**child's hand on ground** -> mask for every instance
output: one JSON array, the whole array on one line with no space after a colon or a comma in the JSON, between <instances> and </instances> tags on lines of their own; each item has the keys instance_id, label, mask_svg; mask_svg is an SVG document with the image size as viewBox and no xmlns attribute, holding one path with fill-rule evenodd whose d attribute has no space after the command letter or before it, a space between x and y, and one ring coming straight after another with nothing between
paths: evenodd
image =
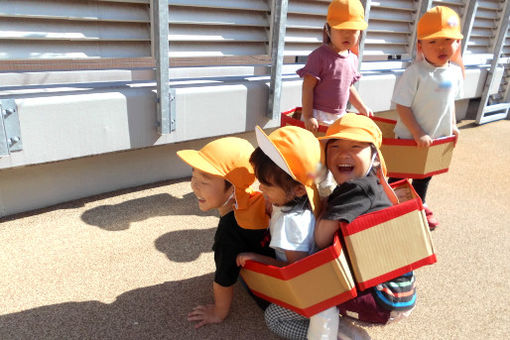
<instances>
[{"instance_id":1,"label":"child's hand on ground","mask_svg":"<svg viewBox=\"0 0 510 340\"><path fill-rule=\"evenodd\" d=\"M251 260L256 260L257 254L248 252L244 252L246 253L240 253L237 255L236 262L237 266L244 267L246 263L246 261Z\"/></svg>"},{"instance_id":2,"label":"child's hand on ground","mask_svg":"<svg viewBox=\"0 0 510 340\"><path fill-rule=\"evenodd\" d=\"M314 132L318 130L318 126L319 126L318 122L316 118L310 117L312 118L304 118L305 128L310 131Z\"/></svg>"},{"instance_id":3,"label":"child's hand on ground","mask_svg":"<svg viewBox=\"0 0 510 340\"><path fill-rule=\"evenodd\" d=\"M432 141L431 137L429 135L425 134L424 134L415 139L416 142L418 147L428 147L431 145Z\"/></svg>"},{"instance_id":4,"label":"child's hand on ground","mask_svg":"<svg viewBox=\"0 0 510 340\"><path fill-rule=\"evenodd\" d=\"M199 328L207 324L216 323L220 323L225 319L218 314L220 314L217 310L215 304L210 304L206 305L200 305L194 308L188 315L187 320L190 321L200 321L195 324L195 328Z\"/></svg>"}]
</instances>

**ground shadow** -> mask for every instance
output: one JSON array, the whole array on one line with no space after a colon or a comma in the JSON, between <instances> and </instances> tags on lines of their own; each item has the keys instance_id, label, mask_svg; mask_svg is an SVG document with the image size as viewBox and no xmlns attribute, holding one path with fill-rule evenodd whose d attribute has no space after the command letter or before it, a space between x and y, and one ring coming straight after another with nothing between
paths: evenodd
<instances>
[{"instance_id":1,"label":"ground shadow","mask_svg":"<svg viewBox=\"0 0 510 340\"><path fill-rule=\"evenodd\" d=\"M152 217L159 216L184 215L208 216L213 213L203 213L198 209L195 197L192 193L188 193L181 198L166 194L158 194L130 200L114 205L104 205L95 207L84 212L81 217L84 222L90 225L96 226L109 231L119 231L128 229L131 223L145 220Z\"/></svg>"},{"instance_id":2,"label":"ground shadow","mask_svg":"<svg viewBox=\"0 0 510 340\"><path fill-rule=\"evenodd\" d=\"M217 228L212 228L208 229L197 229L181 230L167 233L156 239L155 244L156 249L165 254L170 261L175 262L191 262L197 259L202 253L211 252L215 233Z\"/></svg>"},{"instance_id":3,"label":"ground shadow","mask_svg":"<svg viewBox=\"0 0 510 340\"><path fill-rule=\"evenodd\" d=\"M108 192L103 193L82 198L49 206L47 207L10 215L4 217L0 217L0 222L6 222L18 219L32 216L56 210L69 209L75 209L83 207L88 203L95 201L102 200L118 196L135 192L183 182L190 181L189 177L185 178L161 181L132 187ZM195 205L188 208L194 211L193 215L206 215L200 212L195 202ZM182 199L188 198L187 195Z\"/></svg>"},{"instance_id":4,"label":"ground shadow","mask_svg":"<svg viewBox=\"0 0 510 340\"><path fill-rule=\"evenodd\" d=\"M0 316L0 339L7 339L255 339L259 337L265 339L274 339L265 326L262 312L249 297L247 293L238 283L235 287L235 297L231 314L225 322L196 329L187 320L187 314L196 304L211 303L212 297L211 283L213 279L211 274L180 281L168 282L153 286L136 289L119 295L113 303L108 304L97 301L71 302L46 306Z\"/></svg>"}]
</instances>

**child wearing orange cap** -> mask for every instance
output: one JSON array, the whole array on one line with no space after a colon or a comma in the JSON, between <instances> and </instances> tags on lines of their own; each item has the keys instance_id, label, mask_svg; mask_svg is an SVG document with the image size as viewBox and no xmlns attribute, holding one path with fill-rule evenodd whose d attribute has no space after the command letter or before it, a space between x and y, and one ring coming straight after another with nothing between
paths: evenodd
<instances>
[{"instance_id":1,"label":"child wearing orange cap","mask_svg":"<svg viewBox=\"0 0 510 340\"><path fill-rule=\"evenodd\" d=\"M328 128L325 136L319 138L324 151L326 164L338 185L328 198L325 208L316 226L315 233L315 238L317 246L322 249L332 244L334 235L339 229L339 221L349 223L359 216L368 213L384 209L396 202L396 197L384 178L386 171L383 157L379 149L382 142L382 133L373 120L367 117L351 113L347 113ZM363 321L383 324L408 315L415 305L416 296L413 271L360 293L357 297L338 306L342 315L356 318ZM344 331L340 325L339 333Z\"/></svg>"},{"instance_id":2,"label":"child wearing orange cap","mask_svg":"<svg viewBox=\"0 0 510 340\"><path fill-rule=\"evenodd\" d=\"M460 27L460 19L456 12L446 6L437 6L427 11L419 20L417 26L417 57L414 63L406 69L395 87L392 100L395 104L399 116L394 130L397 138L408 139L414 139L419 147L429 147L433 139L452 135L459 136L459 131L456 126L455 99L462 97L463 83L463 66L460 54L461 46L460 41L463 37ZM431 177L421 179L413 179L412 183L415 190L422 199L431 231L439 224L426 204L426 196ZM390 183L399 179L390 177Z\"/></svg>"},{"instance_id":3,"label":"child wearing orange cap","mask_svg":"<svg viewBox=\"0 0 510 340\"><path fill-rule=\"evenodd\" d=\"M270 256L274 256L274 251L261 243L265 237L269 219L266 211L264 198L260 192L254 191L251 187L255 179L253 168L249 162L249 158L254 149L252 145L244 139L233 137L225 137L213 141L204 146L201 150L182 150L177 152L178 156L193 168L191 187L198 200L199 210L206 211L215 210L219 212L220 218L214 240L213 249L216 268L213 286L214 304L197 306L188 315L188 321L198 321L194 327L198 328L206 324L222 322L228 315L233 297L233 285L238 280L239 268L236 263L236 257L240 252L254 251Z\"/></svg>"},{"instance_id":4,"label":"child wearing orange cap","mask_svg":"<svg viewBox=\"0 0 510 340\"><path fill-rule=\"evenodd\" d=\"M276 253L276 259L255 253L243 253L238 255L237 261L240 266L244 266L247 260L252 260L276 266L285 266L307 256L315 251L314 240L315 214L318 210L319 198L315 182L315 177L320 161L320 146L318 141L312 133L301 128L293 126L286 126L276 130L268 136L257 126L256 135L259 146L252 155L250 159L254 166L256 176L260 184L260 189L273 208L270 223L271 242L270 247L274 248ZM299 323L309 323L308 319L296 313L278 305L272 304L266 310L265 315L266 323L271 330L280 336L293 339L307 338L307 329L302 327L290 328L280 327L281 321L288 318L294 319ZM333 313L334 321L331 327L336 338L338 319L338 313L335 307ZM316 316L311 316L312 323Z\"/></svg>"},{"instance_id":5,"label":"child wearing orange cap","mask_svg":"<svg viewBox=\"0 0 510 340\"><path fill-rule=\"evenodd\" d=\"M302 93L302 114L306 129L313 131L317 131L319 123L323 125L329 125L345 113L348 100L361 114L369 116L373 115L372 111L363 103L354 85L361 76L358 71L357 47L362 30L366 29L368 25L364 18L364 10L360 0L332 0L328 8L327 19L324 29L324 43L309 55L305 67L298 70L297 74L303 78Z\"/></svg>"}]
</instances>

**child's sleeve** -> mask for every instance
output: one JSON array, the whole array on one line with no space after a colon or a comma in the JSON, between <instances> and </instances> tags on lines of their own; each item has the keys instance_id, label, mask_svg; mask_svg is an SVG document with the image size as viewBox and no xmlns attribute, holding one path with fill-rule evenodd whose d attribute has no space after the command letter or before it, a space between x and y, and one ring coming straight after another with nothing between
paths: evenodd
<instances>
[{"instance_id":1,"label":"child's sleeve","mask_svg":"<svg viewBox=\"0 0 510 340\"><path fill-rule=\"evenodd\" d=\"M418 77L414 67L407 68L398 80L395 86L392 98L392 102L396 104L402 105L407 107L411 107L414 98L418 87Z\"/></svg>"},{"instance_id":2,"label":"child's sleeve","mask_svg":"<svg viewBox=\"0 0 510 340\"><path fill-rule=\"evenodd\" d=\"M337 187L328 198L327 207L325 212L322 217L322 219L343 221L349 223L370 209L371 203L370 199L362 187L353 183L344 183L341 187Z\"/></svg>"},{"instance_id":3,"label":"child's sleeve","mask_svg":"<svg viewBox=\"0 0 510 340\"><path fill-rule=\"evenodd\" d=\"M321 80L321 72L322 66L321 59L320 55L317 50L314 50L308 57L306 65L302 68L297 70L296 73L302 78L307 74L312 76L318 80Z\"/></svg>"}]
</instances>

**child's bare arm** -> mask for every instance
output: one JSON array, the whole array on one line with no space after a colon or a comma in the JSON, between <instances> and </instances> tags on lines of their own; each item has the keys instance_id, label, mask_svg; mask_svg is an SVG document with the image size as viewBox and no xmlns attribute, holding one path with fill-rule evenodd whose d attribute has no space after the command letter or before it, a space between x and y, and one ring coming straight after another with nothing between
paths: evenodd
<instances>
[{"instance_id":1,"label":"child's bare arm","mask_svg":"<svg viewBox=\"0 0 510 340\"><path fill-rule=\"evenodd\" d=\"M456 114L455 107L455 103L453 103L452 106L452 120L453 134L457 137L457 141L460 133L460 132L457 126Z\"/></svg>"},{"instance_id":2,"label":"child's bare arm","mask_svg":"<svg viewBox=\"0 0 510 340\"><path fill-rule=\"evenodd\" d=\"M362 100L359 94L359 93L354 85L351 85L349 90L350 94L349 99L350 103L362 114L369 117L373 116L373 114L372 110L365 105Z\"/></svg>"},{"instance_id":3,"label":"child's bare arm","mask_svg":"<svg viewBox=\"0 0 510 340\"><path fill-rule=\"evenodd\" d=\"M285 253L287 258L287 262L277 260L277 259L259 254L255 253L242 253L238 254L236 261L238 266L245 267L246 261L250 260L262 263L279 267L282 267L299 260L307 256L308 254L307 252L297 251L292 251L286 250Z\"/></svg>"},{"instance_id":4,"label":"child's bare arm","mask_svg":"<svg viewBox=\"0 0 510 340\"><path fill-rule=\"evenodd\" d=\"M397 112L405 126L407 127L413 136L419 148L420 147L427 147L431 145L432 140L430 136L424 132L416 120L412 111L410 107L404 106L397 103L396 108Z\"/></svg>"},{"instance_id":5,"label":"child's bare arm","mask_svg":"<svg viewBox=\"0 0 510 340\"><path fill-rule=\"evenodd\" d=\"M200 321L195 326L196 329L207 324L222 322L229 314L233 296L233 285L231 286L225 287L213 282L213 288L215 304L204 305L200 305L194 308L188 315L188 321Z\"/></svg>"},{"instance_id":6,"label":"child's bare arm","mask_svg":"<svg viewBox=\"0 0 510 340\"><path fill-rule=\"evenodd\" d=\"M339 226L338 221L334 220L319 219L316 225L314 232L315 242L319 249L325 248L329 246L333 243L334 235L338 230Z\"/></svg>"},{"instance_id":7,"label":"child's bare arm","mask_svg":"<svg viewBox=\"0 0 510 340\"><path fill-rule=\"evenodd\" d=\"M245 266L246 262L246 261L250 260L266 264L280 267L285 266L287 263L280 261L279 261L274 258L267 256L251 252L246 252L244 253L240 253L237 255L236 262L238 266L243 267Z\"/></svg>"},{"instance_id":8,"label":"child's bare arm","mask_svg":"<svg viewBox=\"0 0 510 340\"><path fill-rule=\"evenodd\" d=\"M307 252L297 251L292 251L286 250L285 252L288 262L287 264L289 264L297 261L307 256L308 256L308 254Z\"/></svg>"},{"instance_id":9,"label":"child's bare arm","mask_svg":"<svg viewBox=\"0 0 510 340\"><path fill-rule=\"evenodd\" d=\"M313 97L314 89L317 84L317 79L308 74L303 77L302 94L302 110L303 120L305 123L305 128L311 131L316 131L318 128L318 124L317 120L313 116Z\"/></svg>"}]
</instances>

